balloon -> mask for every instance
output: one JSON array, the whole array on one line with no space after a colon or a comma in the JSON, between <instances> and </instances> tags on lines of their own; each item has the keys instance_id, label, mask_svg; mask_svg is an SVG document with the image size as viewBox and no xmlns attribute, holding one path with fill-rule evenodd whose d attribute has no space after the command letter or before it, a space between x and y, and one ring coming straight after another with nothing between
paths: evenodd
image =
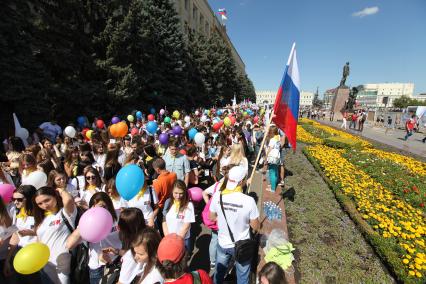
<instances>
[{"instance_id":1,"label":"balloon","mask_svg":"<svg viewBox=\"0 0 426 284\"><path fill-rule=\"evenodd\" d=\"M188 136L190 139L194 139L194 138L198 131L196 130L198 129L192 128L188 131Z\"/></svg>"},{"instance_id":2,"label":"balloon","mask_svg":"<svg viewBox=\"0 0 426 284\"><path fill-rule=\"evenodd\" d=\"M42 188L40 187L46 186L47 181L47 177L45 173L41 171L35 171L29 174L29 175L23 184L28 185L32 185L37 189Z\"/></svg>"},{"instance_id":3,"label":"balloon","mask_svg":"<svg viewBox=\"0 0 426 284\"><path fill-rule=\"evenodd\" d=\"M197 116L199 115L199 111L197 109L195 112L196 117Z\"/></svg>"},{"instance_id":4,"label":"balloon","mask_svg":"<svg viewBox=\"0 0 426 284\"><path fill-rule=\"evenodd\" d=\"M180 154L185 155L187 154L185 149L181 149L179 152Z\"/></svg>"},{"instance_id":5,"label":"balloon","mask_svg":"<svg viewBox=\"0 0 426 284\"><path fill-rule=\"evenodd\" d=\"M142 118L142 112L141 111L137 111L136 114L137 118Z\"/></svg>"},{"instance_id":6,"label":"balloon","mask_svg":"<svg viewBox=\"0 0 426 284\"><path fill-rule=\"evenodd\" d=\"M228 127L232 124L230 123L232 123L230 118L229 117L225 117L224 121L224 125Z\"/></svg>"},{"instance_id":7,"label":"balloon","mask_svg":"<svg viewBox=\"0 0 426 284\"><path fill-rule=\"evenodd\" d=\"M171 122L171 118L169 117L165 117L164 119L164 123L170 123Z\"/></svg>"},{"instance_id":8,"label":"balloon","mask_svg":"<svg viewBox=\"0 0 426 284\"><path fill-rule=\"evenodd\" d=\"M201 122L203 122L207 121L207 116L203 115L200 119Z\"/></svg>"},{"instance_id":9,"label":"balloon","mask_svg":"<svg viewBox=\"0 0 426 284\"><path fill-rule=\"evenodd\" d=\"M180 115L179 111L175 110L173 113L173 117L177 119L179 119Z\"/></svg>"},{"instance_id":10,"label":"balloon","mask_svg":"<svg viewBox=\"0 0 426 284\"><path fill-rule=\"evenodd\" d=\"M48 261L50 256L50 252L48 246L42 243L37 242L33 243L27 245L23 248L19 250L14 259L13 264L16 271L17 272L25 275L32 274L40 270L46 265Z\"/></svg>"},{"instance_id":11,"label":"balloon","mask_svg":"<svg viewBox=\"0 0 426 284\"><path fill-rule=\"evenodd\" d=\"M254 123L257 123L259 119L258 115L257 117L256 115L253 119Z\"/></svg>"},{"instance_id":12,"label":"balloon","mask_svg":"<svg viewBox=\"0 0 426 284\"><path fill-rule=\"evenodd\" d=\"M178 125L174 127L173 128L173 134L177 136L181 135L182 133L182 128Z\"/></svg>"},{"instance_id":13,"label":"balloon","mask_svg":"<svg viewBox=\"0 0 426 284\"><path fill-rule=\"evenodd\" d=\"M190 197L192 201L199 202L203 199L203 194L202 196L203 190L201 188L197 187L191 187L193 188L189 188L188 191Z\"/></svg>"},{"instance_id":14,"label":"balloon","mask_svg":"<svg viewBox=\"0 0 426 284\"><path fill-rule=\"evenodd\" d=\"M126 136L128 132L128 128L127 124L123 121L122 121L118 123L117 124L118 137L122 137Z\"/></svg>"},{"instance_id":15,"label":"balloon","mask_svg":"<svg viewBox=\"0 0 426 284\"><path fill-rule=\"evenodd\" d=\"M164 109L160 109L160 110L159 114L162 115L164 115L165 111Z\"/></svg>"},{"instance_id":16,"label":"balloon","mask_svg":"<svg viewBox=\"0 0 426 284\"><path fill-rule=\"evenodd\" d=\"M259 114L260 112L260 115L264 114L265 110L264 108L261 108Z\"/></svg>"},{"instance_id":17,"label":"balloon","mask_svg":"<svg viewBox=\"0 0 426 284\"><path fill-rule=\"evenodd\" d=\"M169 137L168 134L164 133L163 133L159 135L159 140L160 144L164 145L168 144Z\"/></svg>"},{"instance_id":18,"label":"balloon","mask_svg":"<svg viewBox=\"0 0 426 284\"><path fill-rule=\"evenodd\" d=\"M220 130L221 126L219 123L217 123L212 126L212 127L215 132L218 132Z\"/></svg>"},{"instance_id":19,"label":"balloon","mask_svg":"<svg viewBox=\"0 0 426 284\"><path fill-rule=\"evenodd\" d=\"M99 120L96 121L96 124L97 128L102 129L105 127L104 121L99 119Z\"/></svg>"},{"instance_id":20,"label":"balloon","mask_svg":"<svg viewBox=\"0 0 426 284\"><path fill-rule=\"evenodd\" d=\"M149 114L148 116L148 120L150 121L154 121L155 117L153 114Z\"/></svg>"},{"instance_id":21,"label":"balloon","mask_svg":"<svg viewBox=\"0 0 426 284\"><path fill-rule=\"evenodd\" d=\"M155 108L153 106L151 109L150 107L150 112L151 114L155 114L156 112Z\"/></svg>"},{"instance_id":22,"label":"balloon","mask_svg":"<svg viewBox=\"0 0 426 284\"><path fill-rule=\"evenodd\" d=\"M86 138L87 137L90 141L93 133L93 130L88 130L85 134Z\"/></svg>"},{"instance_id":23,"label":"balloon","mask_svg":"<svg viewBox=\"0 0 426 284\"><path fill-rule=\"evenodd\" d=\"M215 113L220 116L220 114L221 116L223 112L222 111L222 110L219 110Z\"/></svg>"},{"instance_id":24,"label":"balloon","mask_svg":"<svg viewBox=\"0 0 426 284\"><path fill-rule=\"evenodd\" d=\"M212 122L215 124L216 123L220 122L220 119L217 117L215 117Z\"/></svg>"},{"instance_id":25,"label":"balloon","mask_svg":"<svg viewBox=\"0 0 426 284\"><path fill-rule=\"evenodd\" d=\"M101 207L92 207L83 214L80 219L78 227L81 235L82 239L92 243L96 243L106 238L111 231L113 223L113 219L109 211Z\"/></svg>"},{"instance_id":26,"label":"balloon","mask_svg":"<svg viewBox=\"0 0 426 284\"><path fill-rule=\"evenodd\" d=\"M138 128L132 128L131 133L132 136L139 134L139 132Z\"/></svg>"},{"instance_id":27,"label":"balloon","mask_svg":"<svg viewBox=\"0 0 426 284\"><path fill-rule=\"evenodd\" d=\"M78 125L83 126L85 124L86 120L87 119L83 116L81 116L77 118Z\"/></svg>"},{"instance_id":28,"label":"balloon","mask_svg":"<svg viewBox=\"0 0 426 284\"><path fill-rule=\"evenodd\" d=\"M119 122L120 122L120 118L116 117L113 117L111 121L113 123L111 124L115 124Z\"/></svg>"},{"instance_id":29,"label":"balloon","mask_svg":"<svg viewBox=\"0 0 426 284\"><path fill-rule=\"evenodd\" d=\"M151 134L155 134L158 128L158 124L154 121L149 121L146 126L146 130Z\"/></svg>"},{"instance_id":30,"label":"balloon","mask_svg":"<svg viewBox=\"0 0 426 284\"><path fill-rule=\"evenodd\" d=\"M17 128L15 135L23 140L24 140L28 139L29 135L29 133L27 129L25 128L19 128L18 130Z\"/></svg>"},{"instance_id":31,"label":"balloon","mask_svg":"<svg viewBox=\"0 0 426 284\"><path fill-rule=\"evenodd\" d=\"M243 114L245 116L249 115L248 114L247 111L244 111Z\"/></svg>"},{"instance_id":32,"label":"balloon","mask_svg":"<svg viewBox=\"0 0 426 284\"><path fill-rule=\"evenodd\" d=\"M115 137L119 137L118 127L117 124L113 124L111 125L109 130L112 136Z\"/></svg>"},{"instance_id":33,"label":"balloon","mask_svg":"<svg viewBox=\"0 0 426 284\"><path fill-rule=\"evenodd\" d=\"M129 122L133 122L134 120L134 116L133 115L129 115L128 114L127 119Z\"/></svg>"},{"instance_id":34,"label":"balloon","mask_svg":"<svg viewBox=\"0 0 426 284\"><path fill-rule=\"evenodd\" d=\"M236 122L236 118L233 116L228 117L231 119L231 123L233 126Z\"/></svg>"},{"instance_id":35,"label":"balloon","mask_svg":"<svg viewBox=\"0 0 426 284\"><path fill-rule=\"evenodd\" d=\"M13 185L9 184L0 184L0 195L2 199L6 204L10 202L12 198L15 188Z\"/></svg>"},{"instance_id":36,"label":"balloon","mask_svg":"<svg viewBox=\"0 0 426 284\"><path fill-rule=\"evenodd\" d=\"M184 121L186 122L190 122L191 120L190 116L185 116Z\"/></svg>"},{"instance_id":37,"label":"balloon","mask_svg":"<svg viewBox=\"0 0 426 284\"><path fill-rule=\"evenodd\" d=\"M205 137L204 134L199 132L200 133L196 133L194 139L195 143L199 146L202 146L205 141Z\"/></svg>"},{"instance_id":38,"label":"balloon","mask_svg":"<svg viewBox=\"0 0 426 284\"><path fill-rule=\"evenodd\" d=\"M128 201L134 197L140 190L144 184L145 179L144 174L142 170L139 166L131 164L121 168L116 177L116 186L118 191L120 195L124 199Z\"/></svg>"}]
</instances>

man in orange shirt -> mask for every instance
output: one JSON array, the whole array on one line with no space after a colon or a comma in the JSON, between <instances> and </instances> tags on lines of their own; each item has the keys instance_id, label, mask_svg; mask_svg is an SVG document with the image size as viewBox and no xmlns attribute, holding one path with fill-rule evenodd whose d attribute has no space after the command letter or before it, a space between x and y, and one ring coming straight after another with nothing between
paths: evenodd
<instances>
[{"instance_id":1,"label":"man in orange shirt","mask_svg":"<svg viewBox=\"0 0 426 284\"><path fill-rule=\"evenodd\" d=\"M163 236L162 229L162 212L165 202L171 195L173 189L173 185L177 179L176 173L167 171L166 168L166 163L162 158L158 158L153 161L152 166L155 171L158 175L157 179L153 180L153 187L157 194L158 198L158 205L160 209L156 221L158 226L157 227Z\"/></svg>"}]
</instances>

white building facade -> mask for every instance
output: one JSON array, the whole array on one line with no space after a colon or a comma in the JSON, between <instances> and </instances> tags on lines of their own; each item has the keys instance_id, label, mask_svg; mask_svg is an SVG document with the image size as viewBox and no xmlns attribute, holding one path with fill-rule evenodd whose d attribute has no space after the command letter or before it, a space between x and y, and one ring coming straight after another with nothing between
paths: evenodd
<instances>
[{"instance_id":1,"label":"white building facade","mask_svg":"<svg viewBox=\"0 0 426 284\"><path fill-rule=\"evenodd\" d=\"M277 92L278 91L264 90L257 90L256 93L256 103L259 104L274 104ZM302 91L300 94L299 106L302 107L309 107L313 105L314 94L315 93Z\"/></svg>"},{"instance_id":2,"label":"white building facade","mask_svg":"<svg viewBox=\"0 0 426 284\"><path fill-rule=\"evenodd\" d=\"M414 87L414 83L378 83L376 84L365 84L358 87L359 91L357 95L357 101L361 107L375 108L386 107L392 107L395 99L405 96L413 98Z\"/></svg>"}]
</instances>

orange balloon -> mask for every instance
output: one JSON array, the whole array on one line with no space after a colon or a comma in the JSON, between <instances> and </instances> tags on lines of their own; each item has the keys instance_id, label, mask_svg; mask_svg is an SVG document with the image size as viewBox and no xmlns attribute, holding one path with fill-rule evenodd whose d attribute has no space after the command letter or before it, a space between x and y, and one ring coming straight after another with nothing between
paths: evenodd
<instances>
[{"instance_id":1,"label":"orange balloon","mask_svg":"<svg viewBox=\"0 0 426 284\"><path fill-rule=\"evenodd\" d=\"M111 128L109 129L112 136L116 138L117 137L119 137L118 132L118 126L117 124L113 124L109 127Z\"/></svg>"},{"instance_id":2,"label":"orange balloon","mask_svg":"<svg viewBox=\"0 0 426 284\"><path fill-rule=\"evenodd\" d=\"M128 131L128 127L126 123L122 121L122 122L117 123L118 138L119 137L123 137L127 135Z\"/></svg>"}]
</instances>

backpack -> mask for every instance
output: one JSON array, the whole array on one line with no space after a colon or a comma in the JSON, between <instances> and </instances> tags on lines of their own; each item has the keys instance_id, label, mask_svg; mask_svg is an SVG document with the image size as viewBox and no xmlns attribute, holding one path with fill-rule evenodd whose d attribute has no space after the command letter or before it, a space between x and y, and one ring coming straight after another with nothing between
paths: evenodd
<instances>
[{"instance_id":1,"label":"backpack","mask_svg":"<svg viewBox=\"0 0 426 284\"><path fill-rule=\"evenodd\" d=\"M212 198L210 198L210 199L205 206L202 212L202 220L205 226L213 230L217 231L218 229L218 227L216 221L211 221L209 218L209 214L210 214L209 210L212 200ZM219 182L217 182L214 188L214 190L213 194L215 193L219 184Z\"/></svg>"},{"instance_id":2,"label":"backpack","mask_svg":"<svg viewBox=\"0 0 426 284\"><path fill-rule=\"evenodd\" d=\"M193 271L189 272L191 273L193 279L193 283L196 284L202 284L200 275L198 271Z\"/></svg>"}]
</instances>

